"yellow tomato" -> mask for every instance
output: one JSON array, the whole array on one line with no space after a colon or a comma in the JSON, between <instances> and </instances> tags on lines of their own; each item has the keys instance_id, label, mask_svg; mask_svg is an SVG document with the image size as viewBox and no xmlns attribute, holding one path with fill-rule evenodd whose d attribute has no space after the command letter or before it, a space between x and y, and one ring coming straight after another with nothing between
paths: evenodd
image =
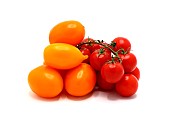
<instances>
[{"instance_id":1,"label":"yellow tomato","mask_svg":"<svg viewBox=\"0 0 170 116\"><path fill-rule=\"evenodd\" d=\"M88 56L87 55L83 55L80 51L79 49L72 45L64 43L53 43L55 44L51 44L47 46L44 50L44 58L45 64L54 68L59 69L69 69L73 68L77 66L84 60L88 58Z\"/></svg>"}]
</instances>

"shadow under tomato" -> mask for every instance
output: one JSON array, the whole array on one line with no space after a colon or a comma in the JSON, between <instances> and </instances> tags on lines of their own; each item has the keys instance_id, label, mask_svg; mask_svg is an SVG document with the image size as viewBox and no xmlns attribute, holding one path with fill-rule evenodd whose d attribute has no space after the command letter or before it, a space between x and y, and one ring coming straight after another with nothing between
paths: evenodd
<instances>
[{"instance_id":1,"label":"shadow under tomato","mask_svg":"<svg viewBox=\"0 0 170 116\"><path fill-rule=\"evenodd\" d=\"M84 96L73 96L68 93L65 91L65 93L64 93L68 99L72 100L77 101L85 100L89 98L93 95L93 92L90 93Z\"/></svg>"},{"instance_id":2,"label":"shadow under tomato","mask_svg":"<svg viewBox=\"0 0 170 116\"><path fill-rule=\"evenodd\" d=\"M98 97L100 95L100 91L96 90L94 91L92 96L94 97Z\"/></svg>"},{"instance_id":3,"label":"shadow under tomato","mask_svg":"<svg viewBox=\"0 0 170 116\"><path fill-rule=\"evenodd\" d=\"M63 95L62 91L59 95L55 96L57 97L47 98L41 97L37 95L31 91L29 91L29 95L33 98L37 100L49 102L56 101L60 99Z\"/></svg>"},{"instance_id":4,"label":"shadow under tomato","mask_svg":"<svg viewBox=\"0 0 170 116\"><path fill-rule=\"evenodd\" d=\"M108 94L107 97L108 100L129 100L134 99L138 96L135 94L129 97L125 97L121 96L115 92L114 91L106 93Z\"/></svg>"}]
</instances>

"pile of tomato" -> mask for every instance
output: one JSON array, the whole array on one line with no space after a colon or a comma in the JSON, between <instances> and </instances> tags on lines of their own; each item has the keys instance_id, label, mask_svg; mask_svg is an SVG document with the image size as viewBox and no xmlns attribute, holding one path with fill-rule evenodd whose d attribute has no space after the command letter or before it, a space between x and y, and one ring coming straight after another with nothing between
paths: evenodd
<instances>
[{"instance_id":1,"label":"pile of tomato","mask_svg":"<svg viewBox=\"0 0 170 116\"><path fill-rule=\"evenodd\" d=\"M137 92L138 86L138 82L140 78L140 71L137 66L137 59L135 55L131 51L131 43L127 38L123 37L118 37L114 39L109 43L107 43L103 40L98 40L89 37L85 38L85 27L78 21L72 20L64 21L59 23L52 28L49 34L49 45L46 46L43 53L44 61L41 66L36 67L29 72L28 79L28 83L32 91L36 94L41 97L48 98L52 98L57 96L63 91L67 92L69 95L76 96L84 96L96 90L96 89L107 92L108 91L114 91L121 96L128 97L133 95Z\"/></svg>"}]
</instances>

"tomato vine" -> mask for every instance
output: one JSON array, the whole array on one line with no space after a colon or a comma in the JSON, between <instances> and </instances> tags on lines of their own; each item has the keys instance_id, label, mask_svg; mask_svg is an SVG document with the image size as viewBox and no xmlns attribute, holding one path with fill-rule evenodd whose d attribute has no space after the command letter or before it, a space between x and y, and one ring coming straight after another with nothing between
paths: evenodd
<instances>
[{"instance_id":1,"label":"tomato vine","mask_svg":"<svg viewBox=\"0 0 170 116\"><path fill-rule=\"evenodd\" d=\"M114 47L116 44L117 43L112 43L109 45L104 44L104 41L102 40L96 40L92 41L88 40L90 41L82 42L81 43L77 45L77 49L78 47L80 49L82 45L87 44L91 46L93 45L91 44L97 44L101 45L105 48L106 48L112 52L110 53L113 53L115 57L112 57L112 62L116 56L117 59L118 57L118 59L121 64L122 61L118 54L119 53L119 49L118 51L114 51L110 46ZM122 50L121 48L120 50ZM123 49L123 51L124 51L124 50Z\"/></svg>"}]
</instances>

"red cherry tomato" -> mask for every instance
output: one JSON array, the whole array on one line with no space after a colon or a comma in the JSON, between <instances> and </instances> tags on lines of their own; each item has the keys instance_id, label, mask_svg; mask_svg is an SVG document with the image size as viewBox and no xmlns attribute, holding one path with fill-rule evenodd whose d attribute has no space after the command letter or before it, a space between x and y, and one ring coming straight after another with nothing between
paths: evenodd
<instances>
[{"instance_id":1,"label":"red cherry tomato","mask_svg":"<svg viewBox=\"0 0 170 116\"><path fill-rule=\"evenodd\" d=\"M134 75L130 74L124 74L124 75L120 81L115 84L115 89L118 94L122 96L127 97L131 96L135 94L138 88L138 81L136 77Z\"/></svg>"},{"instance_id":2,"label":"red cherry tomato","mask_svg":"<svg viewBox=\"0 0 170 116\"><path fill-rule=\"evenodd\" d=\"M120 62L116 62L114 63L106 63L102 66L101 71L101 75L104 80L109 83L115 83L119 81L122 77L124 74L124 70L122 64L118 63Z\"/></svg>"},{"instance_id":3,"label":"red cherry tomato","mask_svg":"<svg viewBox=\"0 0 170 116\"><path fill-rule=\"evenodd\" d=\"M90 59L90 64L95 70L100 71L102 66L103 66L104 63L110 60L111 60L111 55L108 51L107 53L104 49L99 49L95 51L91 54Z\"/></svg>"},{"instance_id":4,"label":"red cherry tomato","mask_svg":"<svg viewBox=\"0 0 170 116\"><path fill-rule=\"evenodd\" d=\"M93 44L91 50L91 52L93 52L98 49L103 48L103 46L99 44Z\"/></svg>"},{"instance_id":5,"label":"red cherry tomato","mask_svg":"<svg viewBox=\"0 0 170 116\"><path fill-rule=\"evenodd\" d=\"M125 73L130 73L131 72L136 68L137 62L136 56L132 53L130 53L123 55L124 54L119 54L119 55L122 60L122 64L124 68Z\"/></svg>"},{"instance_id":6,"label":"red cherry tomato","mask_svg":"<svg viewBox=\"0 0 170 116\"><path fill-rule=\"evenodd\" d=\"M139 81L140 77L140 71L138 67L137 67L130 73L133 74Z\"/></svg>"},{"instance_id":7,"label":"red cherry tomato","mask_svg":"<svg viewBox=\"0 0 170 116\"><path fill-rule=\"evenodd\" d=\"M111 53L111 51L103 46L104 45L110 46L108 45L110 44L103 42L101 42L103 45L97 43L92 45L91 52L91 53L98 49L104 48L106 51Z\"/></svg>"},{"instance_id":8,"label":"red cherry tomato","mask_svg":"<svg viewBox=\"0 0 170 116\"><path fill-rule=\"evenodd\" d=\"M100 72L98 73L97 74L97 84L99 88L100 89L104 91L108 91L113 89L114 88L114 84L106 82L102 77Z\"/></svg>"},{"instance_id":9,"label":"red cherry tomato","mask_svg":"<svg viewBox=\"0 0 170 116\"><path fill-rule=\"evenodd\" d=\"M88 58L82 62L86 63L90 63L90 57L91 53L89 49L87 48L83 48L83 47L79 50L81 51L83 55L88 55Z\"/></svg>"},{"instance_id":10,"label":"red cherry tomato","mask_svg":"<svg viewBox=\"0 0 170 116\"><path fill-rule=\"evenodd\" d=\"M129 53L131 49L131 45L130 41L126 38L122 37L118 37L116 38L111 42L116 44L114 48L113 46L113 50L116 51L120 50L119 53L123 52L119 49L124 49L125 52Z\"/></svg>"},{"instance_id":11,"label":"red cherry tomato","mask_svg":"<svg viewBox=\"0 0 170 116\"><path fill-rule=\"evenodd\" d=\"M89 44L84 44L80 47L82 48L86 48L90 50L91 52L93 44L93 43ZM86 39L83 39L82 43L85 42L83 43L90 42L94 42L94 39L90 38L85 38Z\"/></svg>"}]
</instances>

